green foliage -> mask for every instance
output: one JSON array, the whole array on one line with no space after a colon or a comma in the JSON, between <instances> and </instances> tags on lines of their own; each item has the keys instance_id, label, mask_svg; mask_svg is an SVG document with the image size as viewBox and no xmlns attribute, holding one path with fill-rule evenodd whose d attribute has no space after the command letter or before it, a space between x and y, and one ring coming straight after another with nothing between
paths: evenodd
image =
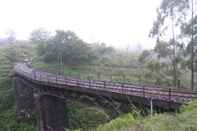
<instances>
[{"instance_id":1,"label":"green foliage","mask_svg":"<svg viewBox=\"0 0 197 131\"><path fill-rule=\"evenodd\" d=\"M78 38L74 32L68 31L66 32L61 30L57 30L59 31L56 31L56 35L52 37L51 35L50 39L45 40L41 40L39 39L36 41L40 41L37 50L38 48L38 55L42 56L44 61L48 63L52 63L56 62L56 63L73 64L80 64L88 62L91 62L94 58L95 60L95 56L90 47L90 45Z\"/></svg>"},{"instance_id":2,"label":"green foliage","mask_svg":"<svg viewBox=\"0 0 197 131\"><path fill-rule=\"evenodd\" d=\"M175 87L186 88L190 87L190 76L189 78L190 72L188 66L187 59L189 59L183 55L185 51L181 45L182 44L177 43L176 51L176 56L174 56L170 43L163 41L157 41L156 45L154 49L155 50L144 51L139 57L140 66L143 66L146 70L142 76L143 79L144 77L149 81L153 80L152 81L152 83L156 85L167 86L171 86ZM176 73L176 81L175 78L175 71ZM176 71L174 67L174 66L176 66Z\"/></svg>"},{"instance_id":3,"label":"green foliage","mask_svg":"<svg viewBox=\"0 0 197 131\"><path fill-rule=\"evenodd\" d=\"M168 26L169 28L169 24L165 24L169 22L168 20L171 19L172 16L176 16L173 18L177 18L174 20L176 27L177 25L179 29L182 25L183 25L185 21L185 17L188 12L187 12L189 8L189 0L162 0L162 1L159 8L157 10L157 18L155 22L154 20L153 26L151 30L149 35L152 37L157 36L159 38L164 35L165 35L167 28L169 31Z\"/></svg>"},{"instance_id":4,"label":"green foliage","mask_svg":"<svg viewBox=\"0 0 197 131\"><path fill-rule=\"evenodd\" d=\"M146 118L143 123L144 123L144 130L147 129L151 131L157 130L160 131L193 131L197 130L197 124L196 120L197 116L197 110L196 112L197 102L195 101L189 104L190 105L184 106L182 108L181 113L175 115L165 114L160 114L156 115L151 118Z\"/></svg>"},{"instance_id":5,"label":"green foliage","mask_svg":"<svg viewBox=\"0 0 197 131\"><path fill-rule=\"evenodd\" d=\"M186 105L182 106L181 110L179 110L183 113L184 112L195 112L197 108L197 101L193 101L193 102L188 103L188 105Z\"/></svg>"},{"instance_id":6,"label":"green foliage","mask_svg":"<svg viewBox=\"0 0 197 131\"><path fill-rule=\"evenodd\" d=\"M12 82L8 75L9 75L12 68L13 62L15 62L18 60L18 56L14 58L13 59L8 59L8 55L11 58L12 55L8 53L12 53L12 52L8 52L8 50L11 51L16 50L12 47L5 49L0 49L0 131L38 131L37 127L36 129L35 126L35 120L31 120L28 122L17 122L16 118L15 107L15 101L14 90L12 86ZM19 50L21 51L23 49L16 49L18 51ZM16 53L18 54L20 53L18 52ZM17 52L14 52L15 53Z\"/></svg>"},{"instance_id":7,"label":"green foliage","mask_svg":"<svg viewBox=\"0 0 197 131\"><path fill-rule=\"evenodd\" d=\"M117 118L106 124L102 125L95 129L95 131L141 131L196 131L197 129L197 112L196 110L197 106L197 102L195 101L190 103L189 104L189 105L184 106L181 108L181 112L176 114L166 114L168 113L160 114L155 114L153 117L149 116L142 119L143 118L135 118L130 114L125 114L124 116Z\"/></svg>"},{"instance_id":8,"label":"green foliage","mask_svg":"<svg viewBox=\"0 0 197 131\"><path fill-rule=\"evenodd\" d=\"M85 130L96 127L101 124L103 124L107 122L108 121L108 117L106 113L101 109L99 107L95 107L90 105L83 104L78 102L74 102L74 103L69 104L68 109L69 119L69 123L70 129L78 129Z\"/></svg>"},{"instance_id":9,"label":"green foliage","mask_svg":"<svg viewBox=\"0 0 197 131\"><path fill-rule=\"evenodd\" d=\"M28 121L22 122L18 122L16 119L15 109L13 108L14 109L10 109L6 111L0 113L0 130L3 131L38 131L37 127L36 129L35 126L37 125L35 125L36 123L32 121L26 122Z\"/></svg>"},{"instance_id":10,"label":"green foliage","mask_svg":"<svg viewBox=\"0 0 197 131\"><path fill-rule=\"evenodd\" d=\"M6 59L11 63L9 64L13 64L17 62L24 62L28 59L27 58L31 61L35 56L35 52L34 48L30 45L26 43L27 44L22 44L16 45L18 44L14 45L10 45L9 47L5 48L3 52L4 52L5 59Z\"/></svg>"},{"instance_id":11,"label":"green foliage","mask_svg":"<svg viewBox=\"0 0 197 131\"><path fill-rule=\"evenodd\" d=\"M30 36L30 40L32 41L32 44L42 44L47 42L50 38L50 32L47 31L41 28L39 29L37 29L33 31L32 32Z\"/></svg>"},{"instance_id":12,"label":"green foliage","mask_svg":"<svg viewBox=\"0 0 197 131\"><path fill-rule=\"evenodd\" d=\"M115 119L116 120L113 120L108 123L104 125L101 125L96 129L93 131L120 131L120 129L124 128L136 123L136 121L132 115L133 114L128 113L130 114L127 114Z\"/></svg>"}]
</instances>

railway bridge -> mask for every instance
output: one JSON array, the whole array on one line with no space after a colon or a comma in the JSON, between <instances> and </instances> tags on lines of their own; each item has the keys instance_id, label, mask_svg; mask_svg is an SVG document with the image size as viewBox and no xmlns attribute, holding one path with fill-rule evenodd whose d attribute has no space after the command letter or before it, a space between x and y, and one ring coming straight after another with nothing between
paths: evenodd
<instances>
[{"instance_id":1,"label":"railway bridge","mask_svg":"<svg viewBox=\"0 0 197 131\"><path fill-rule=\"evenodd\" d=\"M67 114L65 110L67 101L67 98L71 96L71 94L75 93L74 99L78 95L83 95L92 97L105 104L104 99L112 99L121 103L127 104L131 101L135 103L142 104L145 106L152 106L160 108L166 110L175 110L179 108L182 104L186 104L190 101L197 98L197 93L187 90L176 90L171 88L167 89L157 88L149 86L142 86L125 83L116 83L108 81L92 80L85 80L62 76L41 71L29 67L23 63L19 63L14 67L13 74L13 80L16 93L16 111L18 119L22 119L31 117L32 113L36 111L39 115L39 127L40 131L65 131L68 127L68 119Z\"/></svg>"}]
</instances>

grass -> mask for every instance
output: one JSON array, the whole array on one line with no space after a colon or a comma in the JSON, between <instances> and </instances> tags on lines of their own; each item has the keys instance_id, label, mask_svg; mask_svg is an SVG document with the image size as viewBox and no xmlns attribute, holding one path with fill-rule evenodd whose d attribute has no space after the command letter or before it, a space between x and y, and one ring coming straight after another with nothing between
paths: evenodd
<instances>
[{"instance_id":1,"label":"grass","mask_svg":"<svg viewBox=\"0 0 197 131\"><path fill-rule=\"evenodd\" d=\"M36 68L50 72L55 73L62 72L60 73L66 76L70 76L76 78L98 80L109 80L115 82L119 82L137 84L154 85L158 85L162 87L163 88L169 88L169 87L173 88L172 83L173 77L169 75L167 75L163 72L150 72L150 70L144 68L130 67L132 68L114 67L106 66L101 64L97 65L68 65L60 66L57 64L47 64L39 61L35 61L33 65ZM185 71L181 76L180 74L180 84L181 88L188 88L190 84L189 85L190 80L188 79L189 77L190 72Z\"/></svg>"},{"instance_id":2,"label":"grass","mask_svg":"<svg viewBox=\"0 0 197 131\"><path fill-rule=\"evenodd\" d=\"M150 116L143 118L134 118L130 113L116 119L115 119L108 123L103 125L101 125L97 128L92 130L95 131L197 131L197 101L192 101L194 102L189 103L189 105L185 106L182 107L180 113L168 114L169 113L159 114L155 114L154 116L150 117Z\"/></svg>"},{"instance_id":3,"label":"grass","mask_svg":"<svg viewBox=\"0 0 197 131\"><path fill-rule=\"evenodd\" d=\"M140 84L144 83L149 84L154 84L154 81L145 79L144 77L140 77L139 73L140 74L143 75L143 71L145 72L147 71L143 69L133 68L121 68L113 67L115 68L109 67L107 67L103 65L96 66L88 65L79 65L77 66L65 65L62 67L56 64L48 64L41 62L37 62L33 64L33 66L39 69L54 73L60 72L60 68L62 70L63 67L63 71L61 71L63 75L68 76L84 79L108 80L116 82L127 82L135 84Z\"/></svg>"},{"instance_id":4,"label":"grass","mask_svg":"<svg viewBox=\"0 0 197 131\"><path fill-rule=\"evenodd\" d=\"M118 118L115 119L111 121L103 126L104 125L101 125L93 131L119 131L121 129L129 126L136 123L136 121L132 114L128 113L130 114L123 115Z\"/></svg>"}]
</instances>

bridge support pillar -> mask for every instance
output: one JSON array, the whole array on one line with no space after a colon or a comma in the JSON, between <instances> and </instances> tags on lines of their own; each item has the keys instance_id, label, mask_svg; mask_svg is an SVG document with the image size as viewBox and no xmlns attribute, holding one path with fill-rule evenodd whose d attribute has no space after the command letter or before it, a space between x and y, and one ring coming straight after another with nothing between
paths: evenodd
<instances>
[{"instance_id":1,"label":"bridge support pillar","mask_svg":"<svg viewBox=\"0 0 197 131\"><path fill-rule=\"evenodd\" d=\"M67 127L68 129L68 124L66 112L66 104L65 100L52 96L46 95L40 95L39 98L38 110L39 112L39 125L40 131L66 131Z\"/></svg>"},{"instance_id":2,"label":"bridge support pillar","mask_svg":"<svg viewBox=\"0 0 197 131\"><path fill-rule=\"evenodd\" d=\"M25 80L22 79L18 77L14 77L13 79L16 97L16 115L18 120L28 119L31 118L35 108L34 108L35 106L33 94L33 90L30 84L26 83Z\"/></svg>"}]
</instances>

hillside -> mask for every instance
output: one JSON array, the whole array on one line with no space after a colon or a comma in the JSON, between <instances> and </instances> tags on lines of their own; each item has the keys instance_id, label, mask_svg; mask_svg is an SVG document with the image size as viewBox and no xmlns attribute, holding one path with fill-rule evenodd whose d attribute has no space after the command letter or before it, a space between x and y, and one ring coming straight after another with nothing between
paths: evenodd
<instances>
[{"instance_id":1,"label":"hillside","mask_svg":"<svg viewBox=\"0 0 197 131\"><path fill-rule=\"evenodd\" d=\"M14 89L12 85L12 82L9 76L10 72L12 68L12 62L7 59L7 55L8 55L5 49L0 49L0 131L37 131L37 128L35 127L36 121L32 120L24 122L18 122L16 119L15 108L15 104Z\"/></svg>"},{"instance_id":2,"label":"hillside","mask_svg":"<svg viewBox=\"0 0 197 131\"><path fill-rule=\"evenodd\" d=\"M105 122L109 121L105 116L102 109L97 107L83 104L78 102L74 102L69 104L70 116L70 125L72 129L81 128L78 130L84 130L84 131L88 130L101 131L134 131L132 130L139 131L197 131L197 121L196 123L197 116L197 112L196 110L197 106L197 102L193 102L186 106L182 107L180 113L170 114L165 113L163 114L156 114L152 117L148 116L143 118L141 115L137 115L137 118L132 112L128 114L123 114L115 119L107 123ZM19 122L16 120L14 90L12 86L12 83L9 77L10 70L12 69L12 61L7 59L7 50L1 49L0 54L0 113L0 131L35 131L39 130L36 127L37 123L35 119L28 121Z\"/></svg>"},{"instance_id":3,"label":"hillside","mask_svg":"<svg viewBox=\"0 0 197 131\"><path fill-rule=\"evenodd\" d=\"M101 125L97 128L93 130L96 131L197 131L197 101L196 101L189 103L189 105L185 106L184 106L180 109L180 113L176 113L170 114L166 113L162 114L155 114L154 116L150 117L150 116L143 118L142 117L138 118L134 118L130 113L122 116L116 119L115 119L108 123L103 125Z\"/></svg>"}]
</instances>

